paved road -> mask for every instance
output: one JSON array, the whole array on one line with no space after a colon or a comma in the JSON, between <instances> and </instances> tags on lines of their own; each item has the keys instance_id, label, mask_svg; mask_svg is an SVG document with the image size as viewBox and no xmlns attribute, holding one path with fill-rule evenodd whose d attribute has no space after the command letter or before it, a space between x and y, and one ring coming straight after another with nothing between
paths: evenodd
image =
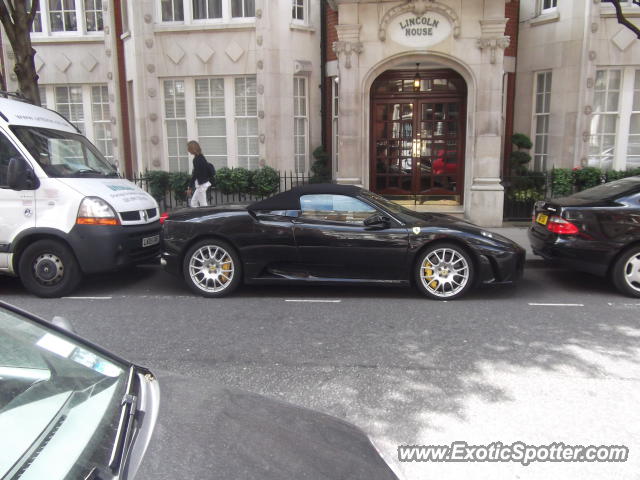
<instances>
[{"instance_id":1,"label":"paved road","mask_svg":"<svg viewBox=\"0 0 640 480\"><path fill-rule=\"evenodd\" d=\"M71 299L44 300L28 296L15 279L0 278L1 298L45 317L60 313L71 320L78 333L158 373L171 371L258 392L345 418L366 430L389 462L404 478L542 479L555 478L639 478L640 461L640 301L620 296L607 282L592 276L547 268L529 268L518 287L483 288L454 303L427 301L410 289L374 288L244 287L234 296L220 301L194 297L179 280L153 267L141 267L131 272L87 280ZM531 465L483 463L402 463L397 460L398 444L448 444L458 439L473 444L522 441L532 444L623 444L631 447L630 461L621 464L541 463Z\"/></svg>"}]
</instances>

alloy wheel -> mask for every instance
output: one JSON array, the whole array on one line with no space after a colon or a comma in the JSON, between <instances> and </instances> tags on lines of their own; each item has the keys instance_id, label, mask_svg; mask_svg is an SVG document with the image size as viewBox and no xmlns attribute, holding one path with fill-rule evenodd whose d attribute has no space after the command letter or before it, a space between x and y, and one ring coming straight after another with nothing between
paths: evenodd
<instances>
[{"instance_id":1,"label":"alloy wheel","mask_svg":"<svg viewBox=\"0 0 640 480\"><path fill-rule=\"evenodd\" d=\"M420 268L420 279L424 288L430 293L436 297L445 298L455 296L464 289L468 282L470 277L470 269L467 260L458 251L448 248L436 248L428 253L424 258Z\"/></svg>"},{"instance_id":2,"label":"alloy wheel","mask_svg":"<svg viewBox=\"0 0 640 480\"><path fill-rule=\"evenodd\" d=\"M235 266L232 257L226 250L219 246L211 245L206 245L199 248L191 255L188 267L188 271L193 284L203 291L210 293L218 293L224 291L232 282L235 271Z\"/></svg>"},{"instance_id":3,"label":"alloy wheel","mask_svg":"<svg viewBox=\"0 0 640 480\"><path fill-rule=\"evenodd\" d=\"M624 279L628 286L635 291L640 292L640 252L630 256L624 266L623 273L624 271Z\"/></svg>"}]
</instances>

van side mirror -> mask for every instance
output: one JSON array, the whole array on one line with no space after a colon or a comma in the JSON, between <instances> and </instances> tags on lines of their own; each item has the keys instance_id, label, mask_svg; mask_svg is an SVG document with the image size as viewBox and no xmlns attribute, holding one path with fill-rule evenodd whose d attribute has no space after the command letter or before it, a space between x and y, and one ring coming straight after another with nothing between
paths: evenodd
<instances>
[{"instance_id":1,"label":"van side mirror","mask_svg":"<svg viewBox=\"0 0 640 480\"><path fill-rule=\"evenodd\" d=\"M22 158L12 157L9 162L7 173L7 185L13 190L34 190L39 186L39 182L34 172L29 164Z\"/></svg>"}]
</instances>

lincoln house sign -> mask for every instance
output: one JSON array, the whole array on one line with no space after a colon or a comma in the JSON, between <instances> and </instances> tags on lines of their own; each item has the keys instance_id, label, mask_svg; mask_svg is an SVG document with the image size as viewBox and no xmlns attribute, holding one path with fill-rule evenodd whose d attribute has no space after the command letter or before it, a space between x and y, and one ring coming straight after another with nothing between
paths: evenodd
<instances>
[{"instance_id":1,"label":"lincoln house sign","mask_svg":"<svg viewBox=\"0 0 640 480\"><path fill-rule=\"evenodd\" d=\"M452 31L452 26L450 20L443 15L437 12L427 12L421 15L417 15L413 13L406 13L398 16L388 25L388 35L390 39L399 44L411 47L425 47L434 45L444 40L450 36Z\"/></svg>"}]
</instances>

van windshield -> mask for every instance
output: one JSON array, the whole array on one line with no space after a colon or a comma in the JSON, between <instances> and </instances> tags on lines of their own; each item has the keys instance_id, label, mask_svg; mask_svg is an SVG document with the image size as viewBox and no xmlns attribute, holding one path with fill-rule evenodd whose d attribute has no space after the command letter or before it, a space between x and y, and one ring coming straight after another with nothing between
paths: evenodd
<instances>
[{"instance_id":1,"label":"van windshield","mask_svg":"<svg viewBox=\"0 0 640 480\"><path fill-rule=\"evenodd\" d=\"M117 169L108 162L98 150L82 135L52 129L23 126L12 126L11 129L37 162L50 177L118 177Z\"/></svg>"}]
</instances>

